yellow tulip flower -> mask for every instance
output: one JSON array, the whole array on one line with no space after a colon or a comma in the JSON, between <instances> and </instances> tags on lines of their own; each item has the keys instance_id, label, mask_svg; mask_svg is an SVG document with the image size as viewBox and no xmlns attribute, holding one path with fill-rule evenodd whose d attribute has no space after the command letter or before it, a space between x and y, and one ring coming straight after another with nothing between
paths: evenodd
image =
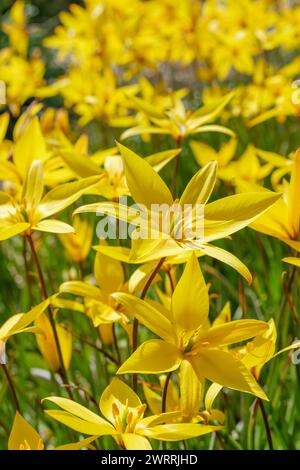
<instances>
[{"instance_id":1,"label":"yellow tulip flower","mask_svg":"<svg viewBox=\"0 0 300 470\"><path fill-rule=\"evenodd\" d=\"M99 177L93 177L61 185L51 190L43 196L44 189L43 176L43 165L41 160L34 160L29 166L20 199L14 198L8 194L3 192L0 193L0 240L4 240L19 234L29 235L35 231L59 233L67 233L74 232L73 227L61 221L48 218L60 212L74 202L84 193L86 189L98 182ZM25 165L25 157L23 161Z\"/></svg>"},{"instance_id":2,"label":"yellow tulip flower","mask_svg":"<svg viewBox=\"0 0 300 470\"><path fill-rule=\"evenodd\" d=\"M233 267L251 283L251 274L244 264L232 254L211 244L210 242L226 237L248 225L260 215L273 205L280 195L275 193L263 193L259 191L231 196L218 200L210 204L206 204L215 186L217 166L215 162L210 162L195 174L188 184L179 201L174 201L168 187L160 177L146 161L127 148L119 144L125 167L126 180L132 196L136 204L145 206L150 213L146 215L151 219L155 215L152 210L153 205L165 205L171 209L177 203L183 210L186 204L192 206L192 211L189 217L185 217L186 220L171 224L172 232L168 233L156 229L155 239L132 239L131 262L138 262L143 263L157 259L185 254L190 251L198 251L222 261ZM142 220L137 209L131 216L126 205L114 203L103 203L99 202L80 207L73 213L96 212L103 213L136 225L144 224L147 230L149 220ZM200 239L195 238L195 234L189 237L184 238L184 233L195 224L198 219L196 211L200 204L204 209L203 232ZM181 230L182 238L178 237ZM143 175L142 180L139 175Z\"/></svg>"},{"instance_id":3,"label":"yellow tulip flower","mask_svg":"<svg viewBox=\"0 0 300 470\"><path fill-rule=\"evenodd\" d=\"M267 330L268 326L266 322L255 320L242 320L232 321L224 325L210 326L208 317L209 307L209 300L207 288L200 269L196 256L192 255L186 266L183 274L175 289L172 299L171 311L167 313L156 309L140 299L125 293L117 293L112 296L124 306L125 313L130 317L134 316L144 325L162 339L155 339L144 342L118 370L118 374L135 373L162 373L178 369L184 360L189 362L198 378L202 382L204 378L229 388L253 394L263 399L267 399L265 394L246 367L227 350L227 346L246 340Z\"/></svg>"},{"instance_id":4,"label":"yellow tulip flower","mask_svg":"<svg viewBox=\"0 0 300 470\"><path fill-rule=\"evenodd\" d=\"M11 336L25 332L38 333L42 333L42 330L36 326L29 326L39 318L49 305L53 297L44 301L30 310L28 313L19 313L12 316L0 327L0 359L4 358L5 352L5 346L7 341Z\"/></svg>"},{"instance_id":5,"label":"yellow tulip flower","mask_svg":"<svg viewBox=\"0 0 300 470\"><path fill-rule=\"evenodd\" d=\"M171 135L174 140L179 143L186 137L190 135L206 132L221 132L232 136L235 134L229 129L221 125L209 124L219 116L223 109L233 97L233 93L230 93L224 97L213 107L203 107L193 112L186 110L182 100L177 99L172 108L166 110L160 115L156 107L138 98L133 98L135 103L146 115L150 122L150 126L137 126L129 129L124 132L121 137L123 139L137 135L150 134L164 134Z\"/></svg>"},{"instance_id":6,"label":"yellow tulip flower","mask_svg":"<svg viewBox=\"0 0 300 470\"><path fill-rule=\"evenodd\" d=\"M250 227L258 231L276 238L282 241L295 250L300 251L299 231L300 227L300 202L299 198L300 170L300 150L297 150L294 156L291 173L290 183L285 185L283 198L278 200L274 205L261 216L251 223ZM239 182L238 188L247 191L261 191L261 194L270 194L270 191L262 187L249 183Z\"/></svg>"},{"instance_id":7,"label":"yellow tulip flower","mask_svg":"<svg viewBox=\"0 0 300 470\"><path fill-rule=\"evenodd\" d=\"M111 435L121 448L129 450L148 450L152 448L148 439L154 439L166 441L177 441L183 439L187 439L220 430L223 426L212 426L194 423L173 423L177 413L165 413L144 417L147 406L141 402L137 394L127 385L119 379L114 379L104 391L99 402L99 408L105 419L73 401L68 399L57 397L48 397L44 399L59 406L62 410L45 410L46 414L69 427L81 433L96 436Z\"/></svg>"},{"instance_id":8,"label":"yellow tulip flower","mask_svg":"<svg viewBox=\"0 0 300 470\"><path fill-rule=\"evenodd\" d=\"M16 450L20 451L25 450L44 450L45 446L43 440L39 434L23 417L19 412L16 412L15 418L13 424L10 434L8 442L8 450ZM95 438L88 438L78 442L70 444L66 444L55 448L54 450L79 450L84 447L89 447L89 445Z\"/></svg>"}]
</instances>

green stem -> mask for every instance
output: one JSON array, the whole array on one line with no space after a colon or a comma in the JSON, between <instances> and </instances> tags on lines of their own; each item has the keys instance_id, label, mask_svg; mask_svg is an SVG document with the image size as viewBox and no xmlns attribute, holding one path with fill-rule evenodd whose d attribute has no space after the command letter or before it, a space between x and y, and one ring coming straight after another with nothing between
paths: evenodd
<instances>
[{"instance_id":1,"label":"green stem","mask_svg":"<svg viewBox=\"0 0 300 470\"><path fill-rule=\"evenodd\" d=\"M116 325L117 324L113 323L112 328L113 338L115 351L117 356L118 365L121 365L121 357L120 350L118 344L116 332Z\"/></svg>"},{"instance_id":2,"label":"green stem","mask_svg":"<svg viewBox=\"0 0 300 470\"><path fill-rule=\"evenodd\" d=\"M176 199L177 185L177 178L179 166L180 158L180 152L175 158L173 169L172 182L172 193L174 200ZM180 136L175 140L176 144L176 148L179 149L181 145L182 141L182 137Z\"/></svg>"},{"instance_id":3,"label":"green stem","mask_svg":"<svg viewBox=\"0 0 300 470\"><path fill-rule=\"evenodd\" d=\"M273 450L273 444L271 431L269 423L267 414L265 410L263 402L261 398L258 398L258 404L260 408L262 415L265 428L268 442L269 448L271 450Z\"/></svg>"},{"instance_id":4,"label":"green stem","mask_svg":"<svg viewBox=\"0 0 300 470\"><path fill-rule=\"evenodd\" d=\"M1 364L2 369L6 377L11 393L15 406L16 410L21 414L21 411L17 395L13 382L8 369L6 365L5 364Z\"/></svg>"},{"instance_id":5,"label":"green stem","mask_svg":"<svg viewBox=\"0 0 300 470\"><path fill-rule=\"evenodd\" d=\"M141 294L141 299L144 300L153 280L165 260L165 256L159 260L159 261L149 276L149 277L146 282ZM132 352L136 351L136 350L138 346L138 332L139 322L137 318L134 318L133 324L132 339ZM137 389L138 380L138 376L137 374L133 374L132 381L133 387L133 389L136 393Z\"/></svg>"},{"instance_id":6,"label":"green stem","mask_svg":"<svg viewBox=\"0 0 300 470\"><path fill-rule=\"evenodd\" d=\"M59 359L60 365L60 374L64 383L70 385L68 381L67 373L64 364L62 352L57 331L55 323L54 316L51 305L49 305L48 310L49 319L53 333L55 343ZM42 270L36 250L34 244L32 236L28 234L27 238L31 249L32 254L37 270L40 283L40 287L43 299L45 300L49 297L47 291L46 285ZM72 400L73 396L70 386L67 389L69 395Z\"/></svg>"}]
</instances>

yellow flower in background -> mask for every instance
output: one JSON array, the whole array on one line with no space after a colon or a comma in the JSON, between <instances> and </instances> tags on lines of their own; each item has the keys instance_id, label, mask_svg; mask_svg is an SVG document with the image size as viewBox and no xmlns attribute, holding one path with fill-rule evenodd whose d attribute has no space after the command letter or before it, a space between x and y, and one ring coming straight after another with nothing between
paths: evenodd
<instances>
[{"instance_id":1,"label":"yellow flower in background","mask_svg":"<svg viewBox=\"0 0 300 470\"><path fill-rule=\"evenodd\" d=\"M171 136L179 145L184 138L190 135L206 132L218 132L230 135L234 134L231 130L220 125L210 123L217 119L226 105L230 102L234 94L230 93L213 106L209 107L203 107L193 112L186 109L182 100L177 99L171 108L160 113L155 106L138 98L132 98L137 107L144 113L150 122L149 126L137 126L127 130L122 134L121 138L124 139L137 135L150 134L166 134Z\"/></svg>"},{"instance_id":2,"label":"yellow flower in background","mask_svg":"<svg viewBox=\"0 0 300 470\"><path fill-rule=\"evenodd\" d=\"M96 255L94 265L94 278L96 285L90 283L82 280L69 281L62 283L59 289L60 294L71 294L84 299L84 307L82 311L91 319L95 327L99 327L101 336L106 344L112 344L112 338L111 331L109 328L118 321L130 337L131 328L121 306L112 296L113 293L121 290L125 292L134 293L141 290L146 282L153 268L153 263L149 263L136 269L127 281L125 280L124 269L120 261L107 256L99 251ZM77 301L69 307L78 311ZM59 299L58 305L64 306L65 299ZM158 274L153 282L159 280ZM67 302L66 307L70 306Z\"/></svg>"},{"instance_id":3,"label":"yellow flower in background","mask_svg":"<svg viewBox=\"0 0 300 470\"><path fill-rule=\"evenodd\" d=\"M258 231L274 237L282 241L295 250L300 251L299 231L300 227L300 204L299 195L300 173L300 150L297 150L294 156L292 165L290 182L285 184L283 188L283 198L279 199L271 208L249 226ZM265 194L270 193L268 189L251 183L239 182L237 189L247 191L260 191Z\"/></svg>"},{"instance_id":4,"label":"yellow flower in background","mask_svg":"<svg viewBox=\"0 0 300 470\"><path fill-rule=\"evenodd\" d=\"M148 439L156 439L166 441L175 441L199 436L222 429L222 426L213 426L198 424L174 423L174 419L177 413L165 413L144 417L147 406L141 402L137 394L127 385L119 379L114 379L104 391L99 402L99 408L105 419L73 401L58 397L48 397L44 399L57 405L63 410L45 410L46 414L69 427L83 434L94 435L95 438L99 436L111 435L121 448L129 450L147 450L152 448Z\"/></svg>"},{"instance_id":5,"label":"yellow flower in background","mask_svg":"<svg viewBox=\"0 0 300 470\"><path fill-rule=\"evenodd\" d=\"M35 320L35 325L43 334L36 335L36 338L39 349L48 366L54 373L61 369L61 364L53 331L51 324L46 315L42 315ZM63 359L65 370L68 370L70 365L72 354L72 336L70 332L65 329L63 325L55 321L55 326L61 351Z\"/></svg>"},{"instance_id":6,"label":"yellow flower in background","mask_svg":"<svg viewBox=\"0 0 300 470\"><path fill-rule=\"evenodd\" d=\"M183 274L175 289L172 299L171 312L159 311L142 300L125 293L112 294L114 298L124 306L125 313L130 317L134 317L162 339L155 339L144 342L118 370L118 374L135 373L155 374L177 370L184 360L188 361L191 365L200 382L205 378L226 387L253 394L263 399L267 399L265 394L246 367L227 350L227 346L240 342L255 336L268 328L267 323L256 320L239 320L230 322L224 325L210 326L208 317L209 307L208 291L196 258L194 254L187 263Z\"/></svg>"},{"instance_id":7,"label":"yellow flower in background","mask_svg":"<svg viewBox=\"0 0 300 470\"><path fill-rule=\"evenodd\" d=\"M273 168L272 163L267 163L262 166L259 159L260 155L260 150L255 148L252 144L249 144L243 153L238 159L234 160L237 143L237 139L233 138L230 141L222 145L219 152L215 151L212 147L204 143L196 141L191 141L190 145L193 151L196 161L202 166L213 160L218 162L218 168L217 177L225 181L234 184L236 180L243 180L256 182L263 179L270 174Z\"/></svg>"},{"instance_id":8,"label":"yellow flower in background","mask_svg":"<svg viewBox=\"0 0 300 470\"><path fill-rule=\"evenodd\" d=\"M14 198L7 193L3 192L0 193L0 240L4 240L12 237L18 234L31 235L32 232L37 231L57 233L67 233L74 232L73 227L59 220L54 219L50 219L51 216L60 212L77 200L89 187L97 183L100 178L96 177L88 178L58 186L44 195L43 168L43 164L41 160L33 160L29 165L20 197Z\"/></svg>"},{"instance_id":9,"label":"yellow flower in background","mask_svg":"<svg viewBox=\"0 0 300 470\"><path fill-rule=\"evenodd\" d=\"M11 112L14 116L18 116L21 110L21 106L30 98L35 97L38 88L44 85L45 64L41 57L40 49L36 49L29 55L29 32L27 25L25 11L25 2L21 0L17 0L13 4L10 10L8 22L3 22L1 26L2 31L8 36L8 46L1 49L0 54L0 78L5 82L7 103Z\"/></svg>"},{"instance_id":10,"label":"yellow flower in background","mask_svg":"<svg viewBox=\"0 0 300 470\"><path fill-rule=\"evenodd\" d=\"M82 264L86 259L89 253L92 242L93 236L93 225L87 221L81 220L78 216L73 222L74 233L63 234L59 234L59 238L63 245L71 260L77 263Z\"/></svg>"},{"instance_id":11,"label":"yellow flower in background","mask_svg":"<svg viewBox=\"0 0 300 470\"><path fill-rule=\"evenodd\" d=\"M28 313L19 313L12 316L1 325L0 330L0 355L1 363L5 358L5 348L7 340L12 336L18 334L25 332L38 333L42 333L42 330L36 326L31 326L42 314L46 310L50 303L52 298L44 301L35 307L31 309Z\"/></svg>"}]
</instances>

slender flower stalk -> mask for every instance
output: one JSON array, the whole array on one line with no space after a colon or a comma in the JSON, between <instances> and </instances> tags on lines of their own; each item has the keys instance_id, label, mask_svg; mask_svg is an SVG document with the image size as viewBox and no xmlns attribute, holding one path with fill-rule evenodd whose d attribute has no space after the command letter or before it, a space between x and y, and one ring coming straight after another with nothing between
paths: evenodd
<instances>
[{"instance_id":1,"label":"slender flower stalk","mask_svg":"<svg viewBox=\"0 0 300 470\"><path fill-rule=\"evenodd\" d=\"M148 280L145 284L141 294L141 300L144 300L151 285L155 277L162 265L165 260L165 256L164 258L161 258L149 276ZM139 322L137 318L134 318L133 324L132 337L132 352L135 352L138 346L138 332ZM138 378L137 374L133 374L132 383L133 381L133 389L136 393L137 390Z\"/></svg>"},{"instance_id":2,"label":"slender flower stalk","mask_svg":"<svg viewBox=\"0 0 300 470\"><path fill-rule=\"evenodd\" d=\"M19 402L12 378L6 365L7 364L1 364L1 367L6 377L11 393L15 405L16 411L18 411L21 415L21 411Z\"/></svg>"},{"instance_id":3,"label":"slender flower stalk","mask_svg":"<svg viewBox=\"0 0 300 470\"><path fill-rule=\"evenodd\" d=\"M64 364L61 346L60 344L58 335L55 323L53 311L50 304L48 307L48 313L50 322L54 337L56 347L60 363L60 373L61 377L65 383L65 384L70 385L68 381L67 373ZM35 247L33 239L31 235L27 237L31 250L32 255L37 269L40 285L41 293L44 300L48 299L48 295L45 281L43 273ZM72 389L68 386L67 391L71 399L73 399Z\"/></svg>"}]
</instances>

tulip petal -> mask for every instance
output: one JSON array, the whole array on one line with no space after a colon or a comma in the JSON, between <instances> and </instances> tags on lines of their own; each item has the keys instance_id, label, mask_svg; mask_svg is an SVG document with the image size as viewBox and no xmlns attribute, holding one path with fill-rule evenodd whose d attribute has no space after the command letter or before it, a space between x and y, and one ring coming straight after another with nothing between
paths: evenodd
<instances>
[{"instance_id":1,"label":"tulip petal","mask_svg":"<svg viewBox=\"0 0 300 470\"><path fill-rule=\"evenodd\" d=\"M171 342L175 342L174 330L170 321L163 315L151 305L144 301L130 294L119 292L112 294L112 297L120 303L121 303L124 308L125 314L130 318L136 318L144 325L156 334L167 341Z\"/></svg>"},{"instance_id":2,"label":"tulip petal","mask_svg":"<svg viewBox=\"0 0 300 470\"><path fill-rule=\"evenodd\" d=\"M172 309L174 325L179 339L182 335L186 335L186 340L194 331L200 327L206 329L208 326L208 320L209 304L208 291L196 256L192 254L176 287L172 297Z\"/></svg>"},{"instance_id":3,"label":"tulip petal","mask_svg":"<svg viewBox=\"0 0 300 470\"><path fill-rule=\"evenodd\" d=\"M150 210L152 204L166 204L171 206L173 202L173 199L169 189L159 175L155 171L150 164L129 149L120 144L118 144L120 152L124 160L126 181L132 196L136 203L145 205Z\"/></svg>"},{"instance_id":4,"label":"tulip petal","mask_svg":"<svg viewBox=\"0 0 300 470\"><path fill-rule=\"evenodd\" d=\"M237 359L229 352L223 350L203 348L198 355L189 357L196 374L197 374L200 380L204 377L223 386L236 390L252 394L267 401L268 399L265 393L256 381L250 371Z\"/></svg>"},{"instance_id":5,"label":"tulip petal","mask_svg":"<svg viewBox=\"0 0 300 470\"><path fill-rule=\"evenodd\" d=\"M178 368L182 359L181 352L173 345L160 340L154 340L145 341L125 362L118 370L116 374L137 373L161 373L174 370Z\"/></svg>"}]
</instances>

